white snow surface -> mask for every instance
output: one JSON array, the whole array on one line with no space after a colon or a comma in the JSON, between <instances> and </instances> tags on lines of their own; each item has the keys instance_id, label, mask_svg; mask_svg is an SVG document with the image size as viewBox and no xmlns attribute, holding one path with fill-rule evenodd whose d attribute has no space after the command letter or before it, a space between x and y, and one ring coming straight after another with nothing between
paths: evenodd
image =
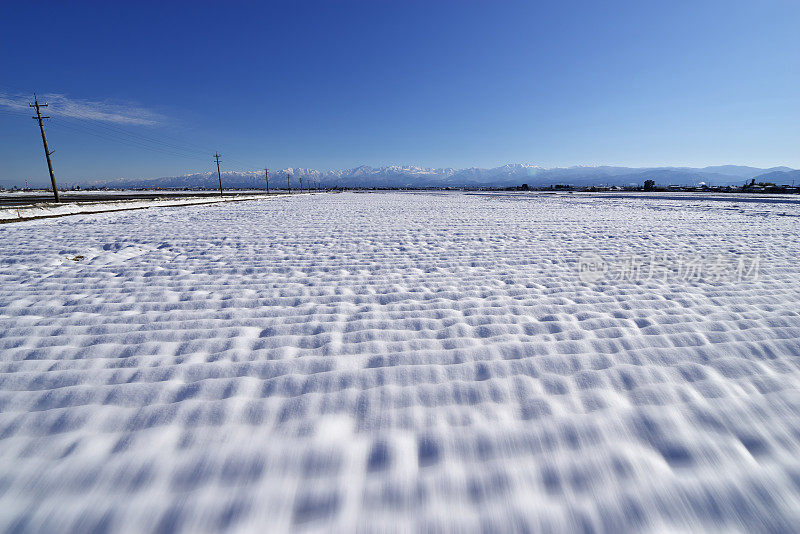
<instances>
[{"instance_id":1,"label":"white snow surface","mask_svg":"<svg viewBox=\"0 0 800 534\"><path fill-rule=\"evenodd\" d=\"M798 205L694 200L450 194L346 193L66 217L0 226L0 532L253 532L314 531L554 532L695 531L790 532L800 525L800 247ZM582 282L577 275L577 256L588 251L605 257L666 251L675 254L759 254L760 277L743 281L659 280Z\"/></svg>"},{"instance_id":2,"label":"white snow surface","mask_svg":"<svg viewBox=\"0 0 800 534\"><path fill-rule=\"evenodd\" d=\"M139 209L154 207L165 207L247 200L260 198L259 196L247 195L221 197L210 194L206 197L196 197L126 200L113 200L113 195L109 195L110 199L106 201L57 203L51 202L36 203L31 205L7 207L0 207L0 222L12 222L34 218L62 216L86 213L93 213Z\"/></svg>"}]
</instances>

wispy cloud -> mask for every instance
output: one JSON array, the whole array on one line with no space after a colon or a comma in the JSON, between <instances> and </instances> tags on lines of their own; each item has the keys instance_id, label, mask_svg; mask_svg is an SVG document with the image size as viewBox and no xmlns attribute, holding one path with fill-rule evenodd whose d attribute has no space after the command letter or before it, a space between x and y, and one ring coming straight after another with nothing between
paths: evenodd
<instances>
[{"instance_id":1,"label":"wispy cloud","mask_svg":"<svg viewBox=\"0 0 800 534\"><path fill-rule=\"evenodd\" d=\"M162 115L134 104L108 101L94 101L67 97L66 95L54 93L39 95L39 102L48 102L47 114L54 117L59 116L111 123L131 125L157 125L166 118ZM32 101L32 96L27 96L0 92L0 107L12 110L29 110L28 104Z\"/></svg>"}]
</instances>

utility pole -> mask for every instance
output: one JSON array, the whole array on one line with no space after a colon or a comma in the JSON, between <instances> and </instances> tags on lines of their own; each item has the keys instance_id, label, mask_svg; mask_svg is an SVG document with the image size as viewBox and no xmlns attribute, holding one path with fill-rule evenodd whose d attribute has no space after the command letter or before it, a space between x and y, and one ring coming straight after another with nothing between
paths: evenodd
<instances>
[{"instance_id":1,"label":"utility pole","mask_svg":"<svg viewBox=\"0 0 800 534\"><path fill-rule=\"evenodd\" d=\"M268 170L269 169L265 168L266 187L266 193L269 194L269 183L268 174Z\"/></svg>"},{"instance_id":2,"label":"utility pole","mask_svg":"<svg viewBox=\"0 0 800 534\"><path fill-rule=\"evenodd\" d=\"M303 191L302 186L302 176L300 176L299 179L299 183L300 193L304 192Z\"/></svg>"},{"instance_id":3,"label":"utility pole","mask_svg":"<svg viewBox=\"0 0 800 534\"><path fill-rule=\"evenodd\" d=\"M287 189L289 194L291 194L290 179L290 174L287 173Z\"/></svg>"},{"instance_id":4,"label":"utility pole","mask_svg":"<svg viewBox=\"0 0 800 534\"><path fill-rule=\"evenodd\" d=\"M220 195L222 198L223 194L222 185L221 179L220 164L219 165L220 159L219 161L220 155L216 152L214 156L215 158L218 170L219 186Z\"/></svg>"},{"instance_id":5,"label":"utility pole","mask_svg":"<svg viewBox=\"0 0 800 534\"><path fill-rule=\"evenodd\" d=\"M59 197L50 156L55 151L49 151L43 126L43 119L49 118L49 116L41 116L40 107L47 107L48 103L39 104L35 92L34 95L34 103L28 106L36 109L37 116L32 118L39 120L38 121L40 128L43 144L49 171L55 202L59 202Z\"/></svg>"}]
</instances>

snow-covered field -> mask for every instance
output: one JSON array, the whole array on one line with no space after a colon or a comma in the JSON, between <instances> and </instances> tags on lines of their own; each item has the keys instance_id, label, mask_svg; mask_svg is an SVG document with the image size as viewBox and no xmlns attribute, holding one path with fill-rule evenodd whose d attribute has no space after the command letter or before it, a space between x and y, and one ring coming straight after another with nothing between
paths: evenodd
<instances>
[{"instance_id":1,"label":"snow-covered field","mask_svg":"<svg viewBox=\"0 0 800 534\"><path fill-rule=\"evenodd\" d=\"M368 194L343 193L68 217L0 225L0 529L12 532L394 531L583 532L732 530L746 532L793 532L800 524L800 209L797 204L567 195ZM624 266L627 258L661 258L655 275L646 269L603 272L591 282L579 275L580 257L601 257L606 266ZM742 257L759 268L732 275ZM700 257L708 271L680 270Z\"/></svg>"},{"instance_id":2,"label":"snow-covered field","mask_svg":"<svg viewBox=\"0 0 800 534\"><path fill-rule=\"evenodd\" d=\"M101 190L63 190L59 189L61 196L67 195L71 197L78 197L87 196L92 197L103 196L112 199L119 196L141 195L156 194L166 196L184 196L188 193L195 195L203 195L214 196L218 194L217 190L177 189L173 190L165 189L139 189L133 190L123 189ZM10 198L21 196L27 197L34 196L40 197L45 201L49 201L53 196L52 191L48 190L18 190L9 191L1 191L0 196ZM255 193L264 194L264 189L235 189L235 193Z\"/></svg>"},{"instance_id":3,"label":"snow-covered field","mask_svg":"<svg viewBox=\"0 0 800 534\"><path fill-rule=\"evenodd\" d=\"M226 196L209 195L202 197L166 198L154 199L128 200L114 200L113 196L109 196L109 200L90 202L58 203L50 202L37 203L21 206L0 206L0 223L17 222L24 220L80 214L92 214L96 213L160 207L181 206L245 200L261 198L258 196L242 195L234 197Z\"/></svg>"}]
</instances>

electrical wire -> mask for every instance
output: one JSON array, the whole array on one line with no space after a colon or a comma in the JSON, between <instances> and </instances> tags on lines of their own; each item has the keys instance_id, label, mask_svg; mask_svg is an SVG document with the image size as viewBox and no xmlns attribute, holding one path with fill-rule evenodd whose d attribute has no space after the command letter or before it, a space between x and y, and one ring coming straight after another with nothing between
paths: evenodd
<instances>
[{"instance_id":1,"label":"electrical wire","mask_svg":"<svg viewBox=\"0 0 800 534\"><path fill-rule=\"evenodd\" d=\"M85 127L80 127L62 122L56 121L51 121L48 126L58 129L65 129L76 132L94 136L104 140L115 142L132 147L157 152L176 157L189 159L202 160L206 159L196 155L183 153L138 142L130 139L126 139L118 136L113 136L97 132Z\"/></svg>"},{"instance_id":2,"label":"electrical wire","mask_svg":"<svg viewBox=\"0 0 800 534\"><path fill-rule=\"evenodd\" d=\"M208 147L164 134L144 134L131 131L120 125L101 122L89 114L72 113L64 116L57 108L50 108L48 126L92 136L107 141L113 142L133 148L159 153L175 157L205 162L209 160L214 161L210 156L215 151ZM221 159L227 163L241 168L242 172L252 172L255 180L261 168L262 164L252 164L224 154ZM13 116L28 117L28 113L22 110L10 109L0 109L0 112ZM22 95L28 91L3 83L0 87Z\"/></svg>"}]
</instances>

